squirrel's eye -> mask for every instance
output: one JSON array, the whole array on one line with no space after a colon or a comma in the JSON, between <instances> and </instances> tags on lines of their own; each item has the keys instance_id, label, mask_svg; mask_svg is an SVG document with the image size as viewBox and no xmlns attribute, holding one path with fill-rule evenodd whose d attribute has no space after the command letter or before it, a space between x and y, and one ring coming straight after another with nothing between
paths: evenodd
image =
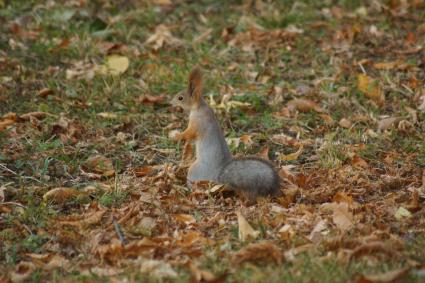
<instances>
[{"instance_id":1,"label":"squirrel's eye","mask_svg":"<svg viewBox=\"0 0 425 283\"><path fill-rule=\"evenodd\" d=\"M183 100L183 96L180 96L179 95L178 100L182 101Z\"/></svg>"}]
</instances>

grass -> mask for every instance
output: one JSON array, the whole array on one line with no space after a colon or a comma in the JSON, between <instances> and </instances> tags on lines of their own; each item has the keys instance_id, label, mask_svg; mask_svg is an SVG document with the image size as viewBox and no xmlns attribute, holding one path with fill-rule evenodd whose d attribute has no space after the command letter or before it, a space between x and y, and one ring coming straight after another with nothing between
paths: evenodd
<instances>
[{"instance_id":1,"label":"grass","mask_svg":"<svg viewBox=\"0 0 425 283\"><path fill-rule=\"evenodd\" d=\"M178 274L174 282L188 282L193 276L189 262L216 275L228 273L225 282L354 282L362 275L389 271L409 265L412 269L402 282L422 282L425 243L420 221L423 209L412 210L412 219L396 220L393 213L401 206L408 207L414 187L423 193L425 111L418 108L424 80L422 51L409 53L398 52L425 44L419 27L425 16L425 5L407 8L407 20L397 14L395 4L384 2L389 8L382 13L366 1L255 1L248 6L245 1L184 1L170 5L154 4L162 1L79 1L0 1L0 117L12 111L18 115L38 111L49 113L44 119L21 120L0 133L0 274L13 275L19 263L34 261L27 254L58 254L69 261L72 268L46 268L47 262L37 263L25 280L29 282L70 282L77 281L112 282L116 280L159 282L168 280L146 276L139 268L144 260L153 259L169 263ZM205 72L204 92L219 104L226 94L232 102L249 103L248 107L238 106L215 110L227 138L237 138L245 134L252 136L253 146L231 146L232 154L255 154L267 146L271 158L278 166L293 165L295 177L291 180L299 189L291 201L274 200L246 208L235 195L223 193L204 197L199 191L185 187L185 166L180 166L184 145L171 142L167 132L185 127L186 116L175 111L167 104L173 95L186 88L187 75L193 65L200 65ZM391 257L369 255L346 262L342 258L354 250L343 246L331 250L322 242L314 243L314 247L280 264L266 261L233 265L232 255L250 243L240 243L235 211L240 209L260 236L253 244L262 240L273 241L283 252L310 242L309 235L319 219L327 220L329 232L344 237L345 241L364 239L371 235L378 241L403 243L404 247ZM109 254L103 258L99 250L118 238L111 221L115 216L130 244L147 237L159 242L152 254L113 258ZM322 205L332 200L338 192L347 193L359 207L350 210L357 224L347 233L340 231ZM364 72L378 81L386 96L385 106L378 106L357 88L357 74ZM125 73L118 76L95 73L94 69L106 63L109 53L129 57L130 64ZM324 111L291 112L289 117L276 117L294 97L315 101ZM59 204L42 199L45 193L57 187L70 187L84 193L68 202ZM160 24L166 25L173 37L184 43L177 46L167 39L157 50L145 42ZM297 159L283 162L276 159L277 153L289 154L297 151L299 145L275 143L274 136L281 134L292 137L305 148ZM60 221L102 210L106 213L97 222L80 226L59 226ZM87 159L98 154L110 160L115 174L107 176L87 165ZM400 117L413 125L405 131L396 126L381 132L377 128L378 121L387 117ZM214 242L200 245L196 242L185 245L183 232L194 231ZM396 60L409 65L406 69L377 70L372 64ZM278 231L285 224L292 224L296 237L282 240ZM197 223L186 225L174 220L176 214L192 214ZM273 31L295 28L303 30L293 35L273 35ZM147 103L146 96L165 96L162 102ZM351 127L343 128L338 123L343 117L353 122ZM369 165L358 169L353 162L359 157ZM45 87L54 92L45 98L37 94ZM145 167L153 167L151 174L136 173ZM287 207L281 215L273 212L273 207ZM407 43L408 32L414 33L414 43ZM115 276L106 274L101 268L117 271ZM412 109L418 118L414 122L408 109ZM326 122L321 114L327 114L333 122ZM412 84L413 78L419 81L419 87ZM370 33L376 27L378 35Z\"/></svg>"}]
</instances>

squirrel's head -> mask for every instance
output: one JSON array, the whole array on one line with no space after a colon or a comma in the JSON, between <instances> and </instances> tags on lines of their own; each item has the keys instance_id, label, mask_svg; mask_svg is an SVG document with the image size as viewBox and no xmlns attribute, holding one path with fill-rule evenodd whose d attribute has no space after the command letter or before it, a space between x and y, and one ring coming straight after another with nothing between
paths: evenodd
<instances>
[{"instance_id":1,"label":"squirrel's head","mask_svg":"<svg viewBox=\"0 0 425 283\"><path fill-rule=\"evenodd\" d=\"M179 92L172 100L171 103L174 106L182 107L185 110L190 110L199 106L201 100L202 92L202 73L199 67L194 67L189 75L188 86L187 90Z\"/></svg>"}]
</instances>

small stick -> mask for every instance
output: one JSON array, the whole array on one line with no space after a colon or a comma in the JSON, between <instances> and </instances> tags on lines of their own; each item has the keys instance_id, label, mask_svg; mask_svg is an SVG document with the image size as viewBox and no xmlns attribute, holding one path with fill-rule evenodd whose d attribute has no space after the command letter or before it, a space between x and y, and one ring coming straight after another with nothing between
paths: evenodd
<instances>
[{"instance_id":1,"label":"small stick","mask_svg":"<svg viewBox=\"0 0 425 283\"><path fill-rule=\"evenodd\" d=\"M121 241L122 245L125 245L126 244L126 240L116 219L114 215L112 218L112 221L116 232L120 241Z\"/></svg>"}]
</instances>

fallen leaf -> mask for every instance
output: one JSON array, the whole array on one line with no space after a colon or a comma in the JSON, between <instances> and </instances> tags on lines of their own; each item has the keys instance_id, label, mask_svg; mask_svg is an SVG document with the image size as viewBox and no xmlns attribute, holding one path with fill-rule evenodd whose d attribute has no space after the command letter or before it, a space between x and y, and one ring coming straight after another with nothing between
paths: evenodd
<instances>
[{"instance_id":1,"label":"fallen leaf","mask_svg":"<svg viewBox=\"0 0 425 283\"><path fill-rule=\"evenodd\" d=\"M337 192L334 196L332 200L334 202L339 203L343 202L347 203L349 207L353 205L353 198L345 193L343 192Z\"/></svg>"},{"instance_id":2,"label":"fallen leaf","mask_svg":"<svg viewBox=\"0 0 425 283\"><path fill-rule=\"evenodd\" d=\"M71 217L65 218L68 220L60 220L57 222L63 225L66 225L78 227L84 227L96 224L100 222L103 216L106 212L106 210L101 210L81 215L69 216Z\"/></svg>"},{"instance_id":3,"label":"fallen leaf","mask_svg":"<svg viewBox=\"0 0 425 283\"><path fill-rule=\"evenodd\" d=\"M177 47L182 45L183 41L172 36L171 32L168 28L168 27L162 24L159 24L155 29L155 30L154 34L150 35L145 42L146 45L150 46L153 50L158 50L164 47L164 46Z\"/></svg>"},{"instance_id":4,"label":"fallen leaf","mask_svg":"<svg viewBox=\"0 0 425 283\"><path fill-rule=\"evenodd\" d=\"M282 240L286 240L286 241L290 240L295 236L295 232L293 228L290 224L286 224L280 228L278 232L279 233Z\"/></svg>"},{"instance_id":5,"label":"fallen leaf","mask_svg":"<svg viewBox=\"0 0 425 283\"><path fill-rule=\"evenodd\" d=\"M356 167L361 168L365 168L363 169L369 168L369 166L367 162L359 156L357 155L355 155L351 161L351 164Z\"/></svg>"},{"instance_id":6,"label":"fallen leaf","mask_svg":"<svg viewBox=\"0 0 425 283\"><path fill-rule=\"evenodd\" d=\"M44 88L39 91L38 91L36 95L39 97L44 98L48 97L50 95L54 94L54 90L53 90L49 88Z\"/></svg>"},{"instance_id":7,"label":"fallen leaf","mask_svg":"<svg viewBox=\"0 0 425 283\"><path fill-rule=\"evenodd\" d=\"M300 156L303 151L303 145L301 145L297 151L293 153L289 154L286 155L281 153L277 153L277 159L280 161L290 161L297 160L299 156Z\"/></svg>"},{"instance_id":8,"label":"fallen leaf","mask_svg":"<svg viewBox=\"0 0 425 283\"><path fill-rule=\"evenodd\" d=\"M51 270L57 268L68 268L70 262L66 258L59 254L40 254L28 253L30 254L26 254L26 256L30 257L37 266L42 268L46 270Z\"/></svg>"},{"instance_id":9,"label":"fallen leaf","mask_svg":"<svg viewBox=\"0 0 425 283\"><path fill-rule=\"evenodd\" d=\"M352 122L349 120L345 118L343 118L339 121L339 125L344 128L350 128L352 126Z\"/></svg>"},{"instance_id":10,"label":"fallen leaf","mask_svg":"<svg viewBox=\"0 0 425 283\"><path fill-rule=\"evenodd\" d=\"M258 156L260 156L262 158L266 160L270 160L269 157L269 149L267 146L263 148L258 154Z\"/></svg>"},{"instance_id":11,"label":"fallen leaf","mask_svg":"<svg viewBox=\"0 0 425 283\"><path fill-rule=\"evenodd\" d=\"M95 173L98 173L103 175L104 176L109 177L114 175L115 174L115 170L111 159L108 158L100 155L95 155L88 158L85 163L87 167Z\"/></svg>"},{"instance_id":12,"label":"fallen leaf","mask_svg":"<svg viewBox=\"0 0 425 283\"><path fill-rule=\"evenodd\" d=\"M74 200L79 196L84 194L85 193L79 191L74 188L64 187L59 187L51 190L50 190L43 195L43 199L46 201L50 201L53 202L57 204L62 204L72 200Z\"/></svg>"},{"instance_id":13,"label":"fallen leaf","mask_svg":"<svg viewBox=\"0 0 425 283\"><path fill-rule=\"evenodd\" d=\"M323 109L314 102L310 100L304 99L293 99L287 103L287 108L291 111L297 110L301 112L308 112L313 110L317 112L323 112Z\"/></svg>"},{"instance_id":14,"label":"fallen leaf","mask_svg":"<svg viewBox=\"0 0 425 283\"><path fill-rule=\"evenodd\" d=\"M128 68L130 63L128 58L124 56L114 55L112 55L107 57L106 64L107 70L113 75L119 75L124 73Z\"/></svg>"},{"instance_id":15,"label":"fallen leaf","mask_svg":"<svg viewBox=\"0 0 425 283\"><path fill-rule=\"evenodd\" d=\"M313 248L314 246L314 244L308 243L310 244L306 244L292 248L284 252L285 259L288 261L293 261L295 260L295 256L302 253L307 251Z\"/></svg>"},{"instance_id":16,"label":"fallen leaf","mask_svg":"<svg viewBox=\"0 0 425 283\"><path fill-rule=\"evenodd\" d=\"M401 220L405 218L409 218L412 217L412 213L410 211L403 207L399 207L397 211L396 211L394 215L397 220Z\"/></svg>"},{"instance_id":17,"label":"fallen leaf","mask_svg":"<svg viewBox=\"0 0 425 283\"><path fill-rule=\"evenodd\" d=\"M5 129L9 126L10 126L16 123L16 121L7 119L6 120L0 121L0 131L6 130Z\"/></svg>"},{"instance_id":18,"label":"fallen leaf","mask_svg":"<svg viewBox=\"0 0 425 283\"><path fill-rule=\"evenodd\" d=\"M250 135L244 134L246 135L242 135L240 138L240 141L246 146L250 146L254 143L253 142Z\"/></svg>"},{"instance_id":19,"label":"fallen leaf","mask_svg":"<svg viewBox=\"0 0 425 283\"><path fill-rule=\"evenodd\" d=\"M10 273L10 278L12 282L23 282L28 279L31 275L36 269L36 267L33 263L29 262L21 261L16 266L14 271Z\"/></svg>"},{"instance_id":20,"label":"fallen leaf","mask_svg":"<svg viewBox=\"0 0 425 283\"><path fill-rule=\"evenodd\" d=\"M145 95L140 98L137 100L146 105L150 105L159 104L163 103L166 97L165 95L154 96L150 95Z\"/></svg>"},{"instance_id":21,"label":"fallen leaf","mask_svg":"<svg viewBox=\"0 0 425 283\"><path fill-rule=\"evenodd\" d=\"M134 174L138 177L142 177L148 175L153 171L153 167L151 166L141 166L143 167L138 167L134 169L133 170Z\"/></svg>"},{"instance_id":22,"label":"fallen leaf","mask_svg":"<svg viewBox=\"0 0 425 283\"><path fill-rule=\"evenodd\" d=\"M333 118L330 115L326 114L319 114L319 116L323 119L326 124L332 125L334 122Z\"/></svg>"},{"instance_id":23,"label":"fallen leaf","mask_svg":"<svg viewBox=\"0 0 425 283\"><path fill-rule=\"evenodd\" d=\"M381 242L371 242L362 245L356 248L351 254L349 259L351 260L351 259L360 257L364 255L374 255L379 252L382 253L389 255L393 255L396 250L392 247L391 246Z\"/></svg>"},{"instance_id":24,"label":"fallen leaf","mask_svg":"<svg viewBox=\"0 0 425 283\"><path fill-rule=\"evenodd\" d=\"M267 262L272 261L277 264L281 264L283 259L283 254L279 247L273 243L268 241L264 241L257 243L252 243L243 248L234 254L232 258L232 262L237 265L240 265L241 263L249 261L255 263Z\"/></svg>"},{"instance_id":25,"label":"fallen leaf","mask_svg":"<svg viewBox=\"0 0 425 283\"><path fill-rule=\"evenodd\" d=\"M389 118L385 118L379 121L378 124L378 130L383 131L387 130L388 129L394 125L394 123L399 119L395 117L391 117Z\"/></svg>"},{"instance_id":26,"label":"fallen leaf","mask_svg":"<svg viewBox=\"0 0 425 283\"><path fill-rule=\"evenodd\" d=\"M191 215L187 214L174 214L173 216L174 220L175 220L182 223L187 224L185 225L196 223L196 219Z\"/></svg>"},{"instance_id":27,"label":"fallen leaf","mask_svg":"<svg viewBox=\"0 0 425 283\"><path fill-rule=\"evenodd\" d=\"M189 265L189 266L192 276L190 283L191 282L195 283L196 282L218 282L216 281L217 279L215 275L214 277L214 274L207 270L198 268L196 265L191 262Z\"/></svg>"},{"instance_id":28,"label":"fallen leaf","mask_svg":"<svg viewBox=\"0 0 425 283\"><path fill-rule=\"evenodd\" d=\"M405 268L394 269L396 270L386 271L388 272L372 275L362 275L360 279L357 280L357 282L384 283L398 282L407 275L411 268L409 267L403 267Z\"/></svg>"},{"instance_id":29,"label":"fallen leaf","mask_svg":"<svg viewBox=\"0 0 425 283\"><path fill-rule=\"evenodd\" d=\"M141 273L155 279L170 279L177 278L178 274L177 273L171 266L169 263L160 260L146 259L141 263L140 270Z\"/></svg>"},{"instance_id":30,"label":"fallen leaf","mask_svg":"<svg viewBox=\"0 0 425 283\"><path fill-rule=\"evenodd\" d=\"M373 64L373 67L380 70L390 70L396 68L400 63L397 61L392 61L390 62L382 62Z\"/></svg>"},{"instance_id":31,"label":"fallen leaf","mask_svg":"<svg viewBox=\"0 0 425 283\"><path fill-rule=\"evenodd\" d=\"M351 212L349 211L348 204L344 202L340 202L342 203L330 203L322 205L329 209L333 212L332 218L334 223L340 230L345 231L349 230L354 224L353 216Z\"/></svg>"},{"instance_id":32,"label":"fallen leaf","mask_svg":"<svg viewBox=\"0 0 425 283\"><path fill-rule=\"evenodd\" d=\"M374 80L368 76L364 74L359 74L357 78L357 88L362 92L370 99L374 101L380 106L382 106L385 102L385 97L384 93L382 89L379 85L377 81Z\"/></svg>"},{"instance_id":33,"label":"fallen leaf","mask_svg":"<svg viewBox=\"0 0 425 283\"><path fill-rule=\"evenodd\" d=\"M45 117L50 115L51 117L51 114L44 112L37 111L35 112L31 112L24 114L20 116L20 119L25 120L30 120L32 118L40 119L44 119Z\"/></svg>"},{"instance_id":34,"label":"fallen leaf","mask_svg":"<svg viewBox=\"0 0 425 283\"><path fill-rule=\"evenodd\" d=\"M328 225L326 221L324 220L320 220L314 227L312 231L310 233L308 237L308 239L314 243L316 243L320 242L323 238L323 236L328 234L329 232Z\"/></svg>"},{"instance_id":35,"label":"fallen leaf","mask_svg":"<svg viewBox=\"0 0 425 283\"><path fill-rule=\"evenodd\" d=\"M260 232L253 229L251 226L241 213L242 212L238 211L235 213L237 214L238 224L238 229L239 233L238 234L239 238L241 241L245 241L249 239L253 239L257 238Z\"/></svg>"}]
</instances>

